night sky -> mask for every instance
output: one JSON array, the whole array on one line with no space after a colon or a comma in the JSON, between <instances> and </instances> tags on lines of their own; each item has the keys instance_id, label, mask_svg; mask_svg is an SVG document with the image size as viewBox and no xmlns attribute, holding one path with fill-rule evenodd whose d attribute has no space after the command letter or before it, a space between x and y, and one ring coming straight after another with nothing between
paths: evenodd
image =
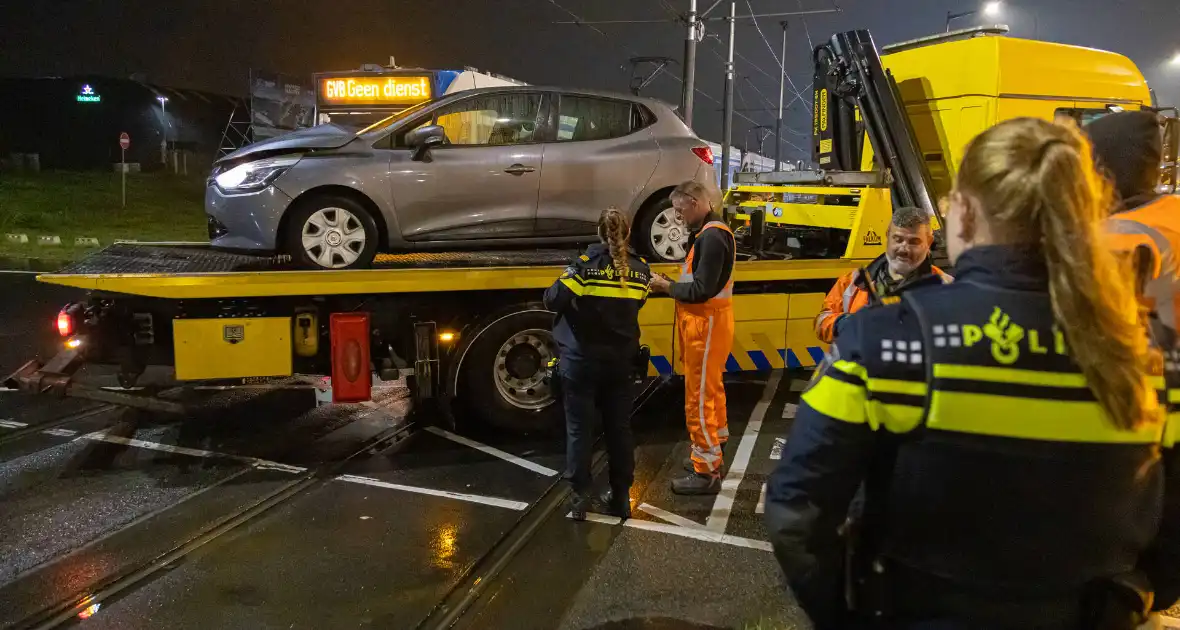
<instances>
[{"instance_id":1,"label":"night sky","mask_svg":"<svg viewBox=\"0 0 1180 630\"><path fill-rule=\"evenodd\" d=\"M688 0L333 0L325 3L294 0L24 0L18 13L10 6L0 21L0 75L38 76L92 73L117 76L145 73L150 82L243 95L250 68L309 75L316 71L351 69L365 62L386 64L392 54L401 66L448 68L472 66L532 83L626 90L630 76L627 61L632 55L681 57L685 29L673 23L599 26L605 36L583 26L552 24L571 17L562 7L586 20L661 19L687 9ZM985 21L1009 24L1013 35L1101 48L1129 55L1151 82L1163 104L1180 105L1180 67L1167 65L1180 50L1180 3L1175 0L1007 0L1002 18ZM791 19L786 66L796 86L806 95L811 85L810 46L841 30L869 28L879 45L943 31L947 12L979 8L975 0L835 0L843 12ZM778 17L759 20L773 53L749 20L739 24L737 41L739 86L734 105L751 120L735 117L734 143L740 146L750 127L775 122L770 102L777 102L777 54L782 41ZM698 52L698 90L695 118L698 133L711 140L720 140L724 45L708 37ZM832 0L738 0L738 14L833 8ZM797 101L791 108L785 140L806 149L809 105ZM661 75L643 94L679 103L679 82ZM805 158L802 150L784 144L784 159ZM974 17L954 21L955 29L979 23ZM725 38L724 24L711 23L711 32ZM773 139L766 143L765 153L773 156Z\"/></svg>"}]
</instances>

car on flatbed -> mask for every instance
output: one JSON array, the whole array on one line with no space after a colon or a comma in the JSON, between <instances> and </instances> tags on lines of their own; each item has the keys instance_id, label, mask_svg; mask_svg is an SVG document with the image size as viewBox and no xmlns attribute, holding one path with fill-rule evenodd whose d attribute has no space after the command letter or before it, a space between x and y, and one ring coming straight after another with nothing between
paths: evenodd
<instances>
[{"instance_id":1,"label":"car on flatbed","mask_svg":"<svg viewBox=\"0 0 1180 630\"><path fill-rule=\"evenodd\" d=\"M612 205L632 216L636 249L657 260L683 259L688 231L672 209L669 194L676 185L691 178L716 190L711 148L693 134L668 105L656 100L603 92L527 86L508 86L464 91L409 108L358 132L330 123L256 143L218 160L208 181L206 199L210 240L218 248L286 253L307 268L366 268L380 251L566 245L594 240L598 215Z\"/></svg>"}]
</instances>

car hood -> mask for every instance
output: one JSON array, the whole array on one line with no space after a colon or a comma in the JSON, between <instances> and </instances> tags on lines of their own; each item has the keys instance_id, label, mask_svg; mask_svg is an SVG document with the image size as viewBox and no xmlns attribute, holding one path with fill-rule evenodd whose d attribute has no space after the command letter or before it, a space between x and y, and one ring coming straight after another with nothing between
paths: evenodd
<instances>
[{"instance_id":1,"label":"car hood","mask_svg":"<svg viewBox=\"0 0 1180 630\"><path fill-rule=\"evenodd\" d=\"M340 148L356 138L356 131L331 123L295 131L251 144L223 157L219 162L237 161L241 158L257 154L275 155L306 150Z\"/></svg>"}]
</instances>

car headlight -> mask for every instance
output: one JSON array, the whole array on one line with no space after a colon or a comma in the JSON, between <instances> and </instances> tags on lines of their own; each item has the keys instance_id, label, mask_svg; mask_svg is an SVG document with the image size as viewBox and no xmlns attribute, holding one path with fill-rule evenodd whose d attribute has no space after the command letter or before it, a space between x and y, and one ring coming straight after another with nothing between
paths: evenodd
<instances>
[{"instance_id":1,"label":"car headlight","mask_svg":"<svg viewBox=\"0 0 1180 630\"><path fill-rule=\"evenodd\" d=\"M263 159L238 165L215 176L214 181L220 190L229 193L240 193L257 191L265 188L276 178L300 160L300 155L284 156Z\"/></svg>"}]
</instances>

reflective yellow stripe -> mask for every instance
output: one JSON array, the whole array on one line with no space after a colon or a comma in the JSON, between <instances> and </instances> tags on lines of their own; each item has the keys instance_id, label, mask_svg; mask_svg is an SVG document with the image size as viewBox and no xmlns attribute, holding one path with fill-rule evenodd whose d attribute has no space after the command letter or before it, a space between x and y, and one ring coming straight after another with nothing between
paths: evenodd
<instances>
[{"instance_id":1,"label":"reflective yellow stripe","mask_svg":"<svg viewBox=\"0 0 1180 630\"><path fill-rule=\"evenodd\" d=\"M884 393L905 394L919 396L926 396L928 389L926 382L878 378L871 378L866 380L869 391Z\"/></svg>"},{"instance_id":2,"label":"reflective yellow stripe","mask_svg":"<svg viewBox=\"0 0 1180 630\"><path fill-rule=\"evenodd\" d=\"M618 287L623 286L618 281L588 279L583 281L583 284L590 285L609 286ZM646 291L648 290L648 285L639 282L629 281L624 281L625 286Z\"/></svg>"},{"instance_id":3,"label":"reflective yellow stripe","mask_svg":"<svg viewBox=\"0 0 1180 630\"><path fill-rule=\"evenodd\" d=\"M1135 431L1123 431L1114 426L1098 403L1094 402L1019 398L990 394L955 392L934 390L931 395L931 407L927 425L930 429L1025 439L1072 442L1142 444L1159 442L1163 432L1163 423L1156 423Z\"/></svg>"},{"instance_id":4,"label":"reflective yellow stripe","mask_svg":"<svg viewBox=\"0 0 1180 630\"><path fill-rule=\"evenodd\" d=\"M846 374L859 378L864 381L868 380L866 368L852 361L844 360L838 360L833 362L832 367Z\"/></svg>"},{"instance_id":5,"label":"reflective yellow stripe","mask_svg":"<svg viewBox=\"0 0 1180 630\"><path fill-rule=\"evenodd\" d=\"M1083 374L1079 373L1050 372L977 365L935 364L933 368L934 378L947 378L1056 387L1084 388L1088 386Z\"/></svg>"},{"instance_id":6,"label":"reflective yellow stripe","mask_svg":"<svg viewBox=\"0 0 1180 630\"><path fill-rule=\"evenodd\" d=\"M883 428L892 433L898 434L910 432L920 424L924 411L924 407L901 404L884 403L878 400L868 400L868 420L874 430Z\"/></svg>"},{"instance_id":7,"label":"reflective yellow stripe","mask_svg":"<svg viewBox=\"0 0 1180 630\"><path fill-rule=\"evenodd\" d=\"M646 298L648 294L647 289L641 289L629 287L623 287L616 284L607 284L591 283L581 284L572 278L564 278L559 281L578 296L588 296L642 300Z\"/></svg>"},{"instance_id":8,"label":"reflective yellow stripe","mask_svg":"<svg viewBox=\"0 0 1180 630\"><path fill-rule=\"evenodd\" d=\"M818 381L803 394L802 400L814 409L820 413L840 421L856 424L862 424L867 421L866 410L866 393L863 387L838 380L829 376L821 376Z\"/></svg>"},{"instance_id":9,"label":"reflective yellow stripe","mask_svg":"<svg viewBox=\"0 0 1180 630\"><path fill-rule=\"evenodd\" d=\"M1172 448L1180 438L1180 413L1168 413L1164 433L1161 443L1165 448Z\"/></svg>"},{"instance_id":10,"label":"reflective yellow stripe","mask_svg":"<svg viewBox=\"0 0 1180 630\"><path fill-rule=\"evenodd\" d=\"M1167 393L1167 402L1172 403L1180 403L1180 389L1170 389Z\"/></svg>"}]
</instances>

